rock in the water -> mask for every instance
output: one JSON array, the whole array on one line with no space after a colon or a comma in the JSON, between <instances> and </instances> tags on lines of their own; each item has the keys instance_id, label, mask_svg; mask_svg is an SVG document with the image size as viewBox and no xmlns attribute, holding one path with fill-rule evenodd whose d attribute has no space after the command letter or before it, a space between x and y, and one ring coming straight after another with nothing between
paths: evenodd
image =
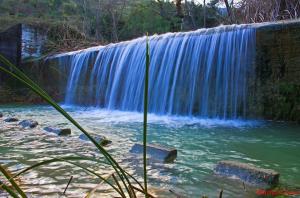
<instances>
[{"instance_id":1,"label":"rock in the water","mask_svg":"<svg viewBox=\"0 0 300 198\"><path fill-rule=\"evenodd\" d=\"M91 135L99 144L103 146L108 146L106 145L113 143L105 137L100 135L92 134ZM90 141L86 135L85 134L81 134L79 137L80 139L86 141Z\"/></svg>"},{"instance_id":2,"label":"rock in the water","mask_svg":"<svg viewBox=\"0 0 300 198\"><path fill-rule=\"evenodd\" d=\"M49 127L45 127L44 130L51 133L54 133L60 136L66 136L71 134L71 129L69 128L61 128L63 129L59 128Z\"/></svg>"},{"instance_id":3,"label":"rock in the water","mask_svg":"<svg viewBox=\"0 0 300 198\"><path fill-rule=\"evenodd\" d=\"M8 122L15 122L20 121L16 118L12 117L8 118L7 118L3 121Z\"/></svg>"},{"instance_id":4,"label":"rock in the water","mask_svg":"<svg viewBox=\"0 0 300 198\"><path fill-rule=\"evenodd\" d=\"M4 117L3 116L3 115L0 111L0 118Z\"/></svg>"},{"instance_id":5,"label":"rock in the water","mask_svg":"<svg viewBox=\"0 0 300 198\"><path fill-rule=\"evenodd\" d=\"M169 163L174 162L174 161L177 157L177 150L173 148L169 148L165 147L159 145L147 144L147 155L152 159L166 163ZM137 143L131 148L130 152L136 154L142 154L143 152L143 144Z\"/></svg>"},{"instance_id":6,"label":"rock in the water","mask_svg":"<svg viewBox=\"0 0 300 198\"><path fill-rule=\"evenodd\" d=\"M24 120L20 122L19 125L20 125L24 128L28 127L31 128L35 128L38 124L38 122L37 121L29 120Z\"/></svg>"},{"instance_id":7,"label":"rock in the water","mask_svg":"<svg viewBox=\"0 0 300 198\"><path fill-rule=\"evenodd\" d=\"M263 186L276 186L279 182L279 178L280 174L274 170L268 169L259 168L249 164L233 161L222 161L217 164L217 165L215 169L215 173L222 176L238 178L244 182L252 185Z\"/></svg>"}]
</instances>

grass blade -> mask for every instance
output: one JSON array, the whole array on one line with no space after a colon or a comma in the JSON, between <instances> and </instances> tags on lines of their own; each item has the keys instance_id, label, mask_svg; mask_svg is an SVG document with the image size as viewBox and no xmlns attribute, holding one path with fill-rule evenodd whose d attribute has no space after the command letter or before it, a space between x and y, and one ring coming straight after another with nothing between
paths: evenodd
<instances>
[{"instance_id":1,"label":"grass blade","mask_svg":"<svg viewBox=\"0 0 300 198\"><path fill-rule=\"evenodd\" d=\"M115 182L119 188L120 189L122 189L120 185L120 184L114 174L112 174L112 176ZM126 197L123 191L124 190L121 190L121 195L122 197Z\"/></svg>"},{"instance_id":2,"label":"grass blade","mask_svg":"<svg viewBox=\"0 0 300 198\"><path fill-rule=\"evenodd\" d=\"M84 198L90 198L96 191L100 186L101 184L102 186L103 182L102 180L96 187L89 192L87 194ZM113 175L111 174L105 178L107 180Z\"/></svg>"},{"instance_id":3,"label":"grass blade","mask_svg":"<svg viewBox=\"0 0 300 198\"><path fill-rule=\"evenodd\" d=\"M4 64L12 69L15 73L12 72L1 66L0 65L0 70L10 75L16 79L20 81L45 100L66 118L75 126L89 138L89 139L105 157L110 163L111 165L115 170L117 174L120 178L129 195L130 195L130 189L128 188L131 184L125 172L121 167L104 148L83 128L65 111L41 88L29 78L21 71L14 65L11 63L4 57L0 54L0 61L4 63ZM128 183L127 187L126 181Z\"/></svg>"},{"instance_id":4,"label":"grass blade","mask_svg":"<svg viewBox=\"0 0 300 198\"><path fill-rule=\"evenodd\" d=\"M148 197L147 178L147 123L148 105L148 100L149 74L150 61L149 46L148 36L147 34L146 45L146 60L145 77L145 81L144 100L144 112L143 131L143 163L144 175L144 179L145 197L147 198Z\"/></svg>"},{"instance_id":5,"label":"grass blade","mask_svg":"<svg viewBox=\"0 0 300 198\"><path fill-rule=\"evenodd\" d=\"M2 172L2 173L8 180L11 184L16 190L20 195L23 198L27 198L26 194L25 194L19 186L14 180L15 179L11 179L10 180L11 176L1 164L0 165L0 172Z\"/></svg>"},{"instance_id":6,"label":"grass blade","mask_svg":"<svg viewBox=\"0 0 300 198\"><path fill-rule=\"evenodd\" d=\"M144 194L144 190L138 188L133 186L133 187L135 190L140 192ZM149 198L156 198L156 197L148 193L149 194L147 194Z\"/></svg>"},{"instance_id":7,"label":"grass blade","mask_svg":"<svg viewBox=\"0 0 300 198\"><path fill-rule=\"evenodd\" d=\"M65 195L67 190L69 187L69 186L71 183L73 179L73 176L71 176L65 189L63 193L63 195Z\"/></svg>"},{"instance_id":8,"label":"grass blade","mask_svg":"<svg viewBox=\"0 0 300 198\"><path fill-rule=\"evenodd\" d=\"M0 181L1 186L0 189L1 191L1 188L4 190L10 195L14 198L19 198L19 196L9 187Z\"/></svg>"},{"instance_id":9,"label":"grass blade","mask_svg":"<svg viewBox=\"0 0 300 198\"><path fill-rule=\"evenodd\" d=\"M55 158L43 161L35 164L21 171L12 177L8 178L9 181L25 173L38 167L39 167L53 163L58 162L65 162L71 164L84 170L96 176L104 182L110 186L117 192L121 195L120 190L116 188L113 184L103 177L97 173L92 170L81 165L70 161L77 161L82 160L93 161L94 163L94 160L84 158L80 157L66 157L64 158ZM1 184L0 187L2 187L3 183L2 185Z\"/></svg>"},{"instance_id":10,"label":"grass blade","mask_svg":"<svg viewBox=\"0 0 300 198\"><path fill-rule=\"evenodd\" d=\"M21 171L12 177L13 178L15 178L31 170L40 166L55 162L64 161L62 160L69 161L85 161L96 162L100 164L105 164L110 165L110 164L104 161L99 160L94 158L79 156L71 156L73 157L69 157L57 158L48 160L41 162L40 162L29 167ZM140 186L141 189L138 191L145 193L145 191L143 185L133 176L127 172L125 171L126 174ZM135 189L137 188L133 186L134 190ZM1 189L1 184L0 187Z\"/></svg>"}]
</instances>

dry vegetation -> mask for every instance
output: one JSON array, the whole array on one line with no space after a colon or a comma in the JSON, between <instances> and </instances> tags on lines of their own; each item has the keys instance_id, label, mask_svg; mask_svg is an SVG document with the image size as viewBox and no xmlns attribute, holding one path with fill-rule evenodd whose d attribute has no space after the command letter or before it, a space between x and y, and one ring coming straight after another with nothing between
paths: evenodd
<instances>
[{"instance_id":1,"label":"dry vegetation","mask_svg":"<svg viewBox=\"0 0 300 198\"><path fill-rule=\"evenodd\" d=\"M300 1L298 0L244 0L239 3L237 3L237 11L239 14L240 20L245 23L265 22L270 21L284 20L291 19L295 19L299 17L300 13Z\"/></svg>"}]
</instances>

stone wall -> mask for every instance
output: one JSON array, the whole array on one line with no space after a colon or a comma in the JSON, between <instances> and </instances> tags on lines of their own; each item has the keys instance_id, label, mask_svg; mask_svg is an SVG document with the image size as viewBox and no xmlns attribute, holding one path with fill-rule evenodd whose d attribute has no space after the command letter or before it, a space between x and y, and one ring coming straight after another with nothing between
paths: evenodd
<instances>
[{"instance_id":1,"label":"stone wall","mask_svg":"<svg viewBox=\"0 0 300 198\"><path fill-rule=\"evenodd\" d=\"M17 25L13 27L4 32L0 33L0 54L4 56L15 65L19 65L19 64L21 60L21 37L22 27L21 25ZM16 82L11 80L8 76L1 72L0 73L0 102L3 100L8 100L5 98L14 97L14 93L11 88L12 87L16 85ZM8 86L8 84L10 85L12 86Z\"/></svg>"},{"instance_id":2,"label":"stone wall","mask_svg":"<svg viewBox=\"0 0 300 198\"><path fill-rule=\"evenodd\" d=\"M21 53L22 61L23 62L28 59L33 58L38 58L42 56L45 50L45 44L47 40L47 35L45 31L37 27L29 25L22 24L22 49Z\"/></svg>"},{"instance_id":3,"label":"stone wall","mask_svg":"<svg viewBox=\"0 0 300 198\"><path fill-rule=\"evenodd\" d=\"M38 27L33 26L24 24L19 24L12 27L5 31L0 33L0 53L10 60L10 61L16 65L20 65L20 63L31 58L36 58L41 57L44 51L44 47L47 40L47 34L43 30Z\"/></svg>"},{"instance_id":4,"label":"stone wall","mask_svg":"<svg viewBox=\"0 0 300 198\"><path fill-rule=\"evenodd\" d=\"M43 53L44 47L47 37L45 33L37 27L32 26L23 24L19 24L12 27L5 31L0 33L0 53L8 59L12 63L20 68L28 74L34 79L38 79L41 74L41 70L45 70L44 66L44 61L30 61L30 59L35 58L40 58ZM36 101L36 97L30 92L26 89L21 87L23 86L15 80L0 71L0 103L14 102L31 101ZM36 82L42 83L46 82L43 78ZM51 74L48 70L45 74Z\"/></svg>"},{"instance_id":5,"label":"stone wall","mask_svg":"<svg viewBox=\"0 0 300 198\"><path fill-rule=\"evenodd\" d=\"M20 57L21 51L21 41L22 25L17 25L13 27L4 32L0 33L0 53L10 60L13 63L17 65L20 63L21 55Z\"/></svg>"},{"instance_id":6,"label":"stone wall","mask_svg":"<svg viewBox=\"0 0 300 198\"><path fill-rule=\"evenodd\" d=\"M259 115L265 119L297 121L300 122L300 20L296 21L284 22L269 24L259 24L257 28L256 57L255 67L256 71L255 90L256 110L256 114Z\"/></svg>"},{"instance_id":7,"label":"stone wall","mask_svg":"<svg viewBox=\"0 0 300 198\"><path fill-rule=\"evenodd\" d=\"M279 120L296 121L300 123L300 20L296 21L280 22L256 24L252 26L257 29L256 40L256 57L254 62L255 74L250 83L250 95L249 99L250 103L250 107L249 118L257 119L258 118L274 120ZM64 86L66 86L66 77L61 81ZM63 94L65 90L61 87L59 93ZM64 61L68 61L68 55L64 56ZM65 72L62 73L68 73L69 68L64 68ZM55 63L51 65L55 68ZM70 64L62 64L66 66Z\"/></svg>"},{"instance_id":8,"label":"stone wall","mask_svg":"<svg viewBox=\"0 0 300 198\"><path fill-rule=\"evenodd\" d=\"M59 69L57 60L39 60L29 61L22 63L20 67L24 73L28 75L33 81L37 83L53 98L58 102L63 100L64 92L66 85L67 79L68 77L64 71ZM17 81L9 76L2 82L0 82L0 104L15 103L37 104L41 104L46 103L39 96Z\"/></svg>"}]
</instances>

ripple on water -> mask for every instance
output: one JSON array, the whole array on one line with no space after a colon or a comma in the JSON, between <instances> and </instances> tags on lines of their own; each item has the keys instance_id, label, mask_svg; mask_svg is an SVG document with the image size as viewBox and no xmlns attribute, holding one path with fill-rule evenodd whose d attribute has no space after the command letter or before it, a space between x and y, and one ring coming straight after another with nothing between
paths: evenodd
<instances>
[{"instance_id":1,"label":"ripple on water","mask_svg":"<svg viewBox=\"0 0 300 198\"><path fill-rule=\"evenodd\" d=\"M245 197L253 197L253 191L244 192L243 187L235 182L220 179L213 176L213 168L218 161L226 159L237 160L254 164L259 166L272 168L280 172L282 181L287 183L300 184L300 179L295 176L299 174L300 160L299 152L300 146L300 138L297 132L300 128L285 126L285 133L281 132L283 126L272 123L265 123L258 121L245 121L239 120L227 121L215 119L207 119L184 117L174 117L149 115L149 139L150 143L156 143L178 148L178 158L174 164L149 163L148 170L150 184L159 188L175 189L191 197L198 197L203 194L214 196L218 193L219 189L224 189L227 196L240 194ZM6 165L10 170L15 171L25 168L37 162L55 157L72 156L73 154L101 159L103 157L97 153L92 144L78 140L79 131L65 121L66 120L52 109L44 106L32 107L4 108L0 112L12 114L22 119L36 119L40 124L36 129L24 130L15 124L0 122L0 162ZM135 159L129 153L130 148L134 143L142 140L142 114L114 111L109 111L90 108L86 109L78 107L67 107L73 116L88 130L108 137L113 143L108 149L129 172L138 175L140 179L142 174L141 158ZM65 163L57 163L26 173L21 179L26 191L33 193L34 197L41 197L41 192L48 197L55 197L63 191L70 177L74 175L74 179L68 191L68 197L82 197L97 185L100 181L85 173L79 167L75 168ZM59 137L42 131L43 126L55 126L57 125L72 128L72 135L68 137ZM112 171L105 166L84 161L84 165L92 168L105 175L109 175ZM110 188L104 185L100 187L100 192L111 192Z\"/></svg>"}]
</instances>

